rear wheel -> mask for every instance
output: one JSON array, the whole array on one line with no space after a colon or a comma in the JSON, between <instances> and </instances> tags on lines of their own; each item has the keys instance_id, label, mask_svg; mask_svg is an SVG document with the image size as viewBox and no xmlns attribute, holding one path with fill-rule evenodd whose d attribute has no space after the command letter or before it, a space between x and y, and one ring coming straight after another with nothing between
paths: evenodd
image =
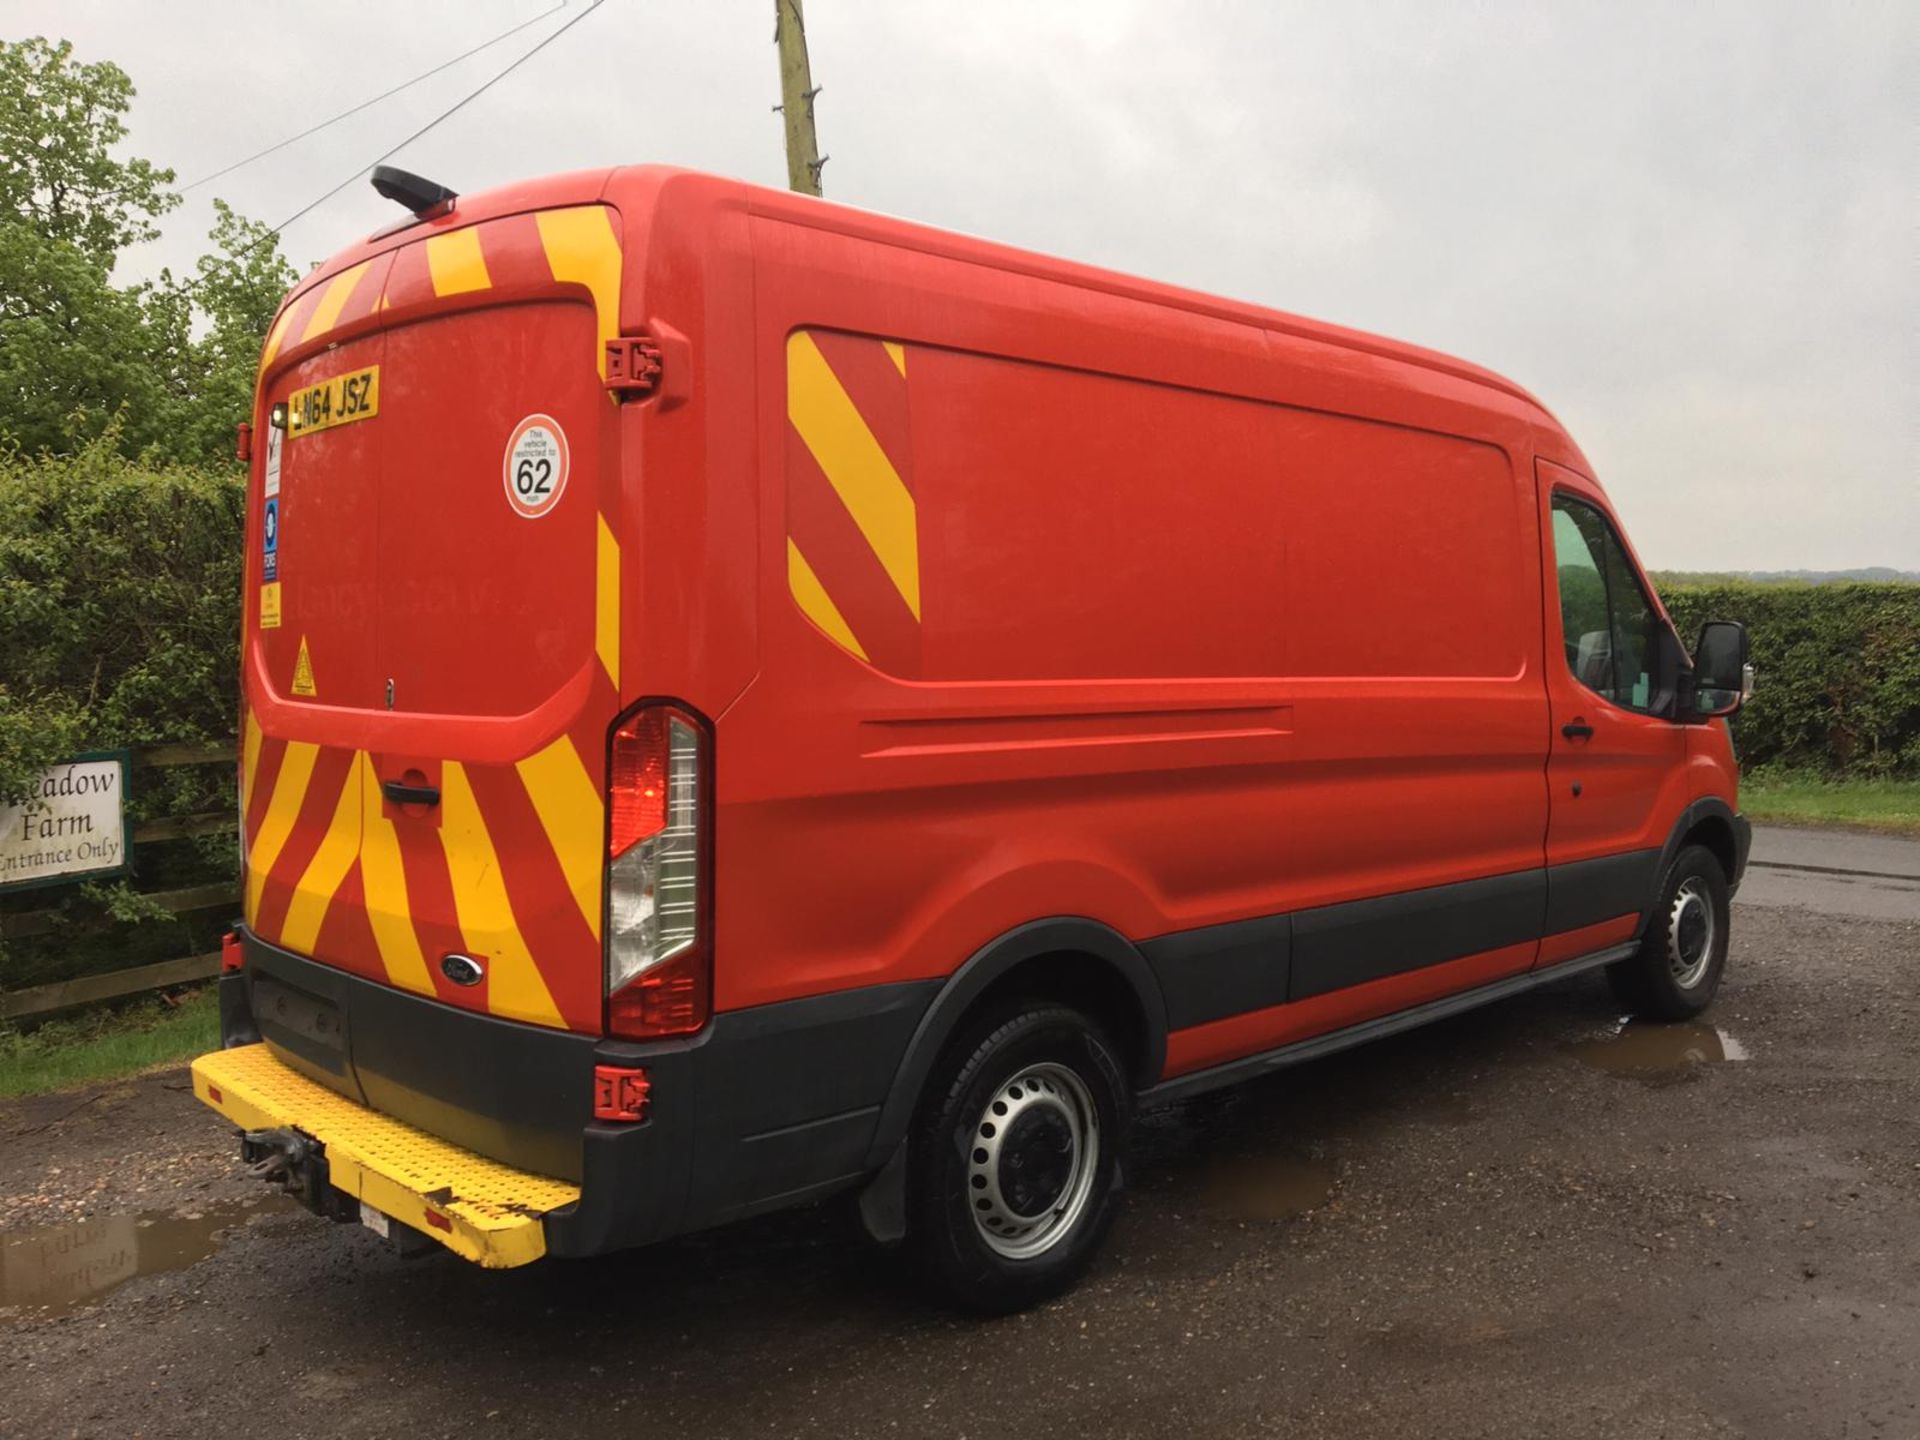
<instances>
[{"instance_id":1,"label":"rear wheel","mask_svg":"<svg viewBox=\"0 0 1920 1440\"><path fill-rule=\"evenodd\" d=\"M1616 993L1636 1014L1659 1020L1686 1020L1704 1011L1716 993L1725 965L1729 936L1729 901L1727 880L1718 860L1705 846L1685 846L1669 865L1638 953L1608 968L1608 974Z\"/></svg>"},{"instance_id":2,"label":"rear wheel","mask_svg":"<svg viewBox=\"0 0 1920 1440\"><path fill-rule=\"evenodd\" d=\"M908 1246L924 1279L942 1299L978 1313L1008 1313L1067 1289L1091 1261L1110 1222L1130 1118L1131 1094L1113 1047L1097 1025L1079 1012L1056 1004L1036 1002L994 1011L966 1029L937 1065L916 1118L907 1178Z\"/></svg>"}]
</instances>

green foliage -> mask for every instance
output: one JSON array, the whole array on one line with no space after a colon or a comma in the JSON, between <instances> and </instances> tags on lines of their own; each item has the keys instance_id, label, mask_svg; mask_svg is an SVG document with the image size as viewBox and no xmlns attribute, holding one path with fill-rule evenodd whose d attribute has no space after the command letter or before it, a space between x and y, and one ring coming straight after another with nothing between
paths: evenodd
<instances>
[{"instance_id":1,"label":"green foliage","mask_svg":"<svg viewBox=\"0 0 1920 1440\"><path fill-rule=\"evenodd\" d=\"M234 735L244 482L231 454L234 424L251 413L258 353L281 297L296 280L272 233L216 200L210 251L183 282L166 272L150 283L116 284L115 266L125 248L157 236L157 220L178 203L170 172L122 152L133 85L117 66L76 62L68 43L0 41L0 794L51 762L85 750L224 739ZM210 949L225 916L220 910L174 915L141 891L234 878L237 859L231 832L137 847L135 878L0 897L0 911L52 910L52 929L0 946L0 986L23 985ZM234 799L230 765L139 769L127 797L132 821L230 809Z\"/></svg>"},{"instance_id":2,"label":"green foliage","mask_svg":"<svg viewBox=\"0 0 1920 1440\"><path fill-rule=\"evenodd\" d=\"M48 1021L32 1028L0 1026L0 1098L52 1092L87 1084L114 1081L160 1066L176 1064L219 1046L218 996L211 986L198 988L178 1000L149 996L121 1005Z\"/></svg>"},{"instance_id":3,"label":"green foliage","mask_svg":"<svg viewBox=\"0 0 1920 1440\"><path fill-rule=\"evenodd\" d=\"M151 742L219 740L234 734L245 482L237 473L180 466L148 466L125 459L111 430L74 456L29 458L0 452L0 726L0 792L15 790L31 771L65 754Z\"/></svg>"},{"instance_id":4,"label":"green foliage","mask_svg":"<svg viewBox=\"0 0 1920 1440\"><path fill-rule=\"evenodd\" d=\"M156 218L179 202L167 188L175 174L141 159L117 160L111 152L127 135L124 117L135 93L128 75L110 62L85 64L73 61L71 42L34 38L19 42L0 42L0 210L26 222L36 233L107 267L125 246L157 237Z\"/></svg>"},{"instance_id":5,"label":"green foliage","mask_svg":"<svg viewBox=\"0 0 1920 1440\"><path fill-rule=\"evenodd\" d=\"M1831 779L1776 769L1765 768L1743 775L1740 792L1741 808L1752 820L1794 825L1839 825L1920 837L1920 780L1884 779Z\"/></svg>"},{"instance_id":6,"label":"green foliage","mask_svg":"<svg viewBox=\"0 0 1920 1440\"><path fill-rule=\"evenodd\" d=\"M280 303L298 277L285 259L269 226L243 218L223 201L215 200L217 220L209 235L215 249L197 261L191 299L199 322L199 336L184 347L187 364L182 379L183 414L171 445L161 447L170 458L192 462L213 458L231 464L235 424L251 415L256 374L264 341Z\"/></svg>"},{"instance_id":7,"label":"green foliage","mask_svg":"<svg viewBox=\"0 0 1920 1440\"><path fill-rule=\"evenodd\" d=\"M16 219L0 216L0 439L30 452L70 450L104 433L119 415L118 442L131 452L163 445L174 433L179 394L170 381L181 336L167 322L166 306L150 287L116 288L110 281L107 265L70 244L47 238Z\"/></svg>"},{"instance_id":8,"label":"green foliage","mask_svg":"<svg viewBox=\"0 0 1920 1440\"><path fill-rule=\"evenodd\" d=\"M1758 681L1756 695L1734 722L1735 741L1744 767L1781 766L1832 776L1920 776L1920 585L1890 583L1825 585L1724 583L1666 590L1662 595L1684 641L1691 644L1702 623L1711 619L1740 620L1748 626Z\"/></svg>"},{"instance_id":9,"label":"green foliage","mask_svg":"<svg viewBox=\"0 0 1920 1440\"><path fill-rule=\"evenodd\" d=\"M28 453L68 453L110 432L123 453L168 461L231 466L233 425L249 416L258 352L279 299L296 279L272 232L217 201L212 253L198 261L194 279L180 283L165 271L153 284L114 285L114 263L125 246L155 237L157 218L178 203L170 171L111 153L126 134L123 118L134 90L117 66L74 62L68 43L0 41L0 440Z\"/></svg>"}]
</instances>

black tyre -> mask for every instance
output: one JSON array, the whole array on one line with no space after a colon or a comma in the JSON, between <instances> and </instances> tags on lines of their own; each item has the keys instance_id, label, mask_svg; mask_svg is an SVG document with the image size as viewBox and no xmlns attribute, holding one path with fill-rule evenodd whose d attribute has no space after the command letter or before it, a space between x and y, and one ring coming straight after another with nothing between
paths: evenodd
<instances>
[{"instance_id":1,"label":"black tyre","mask_svg":"<svg viewBox=\"0 0 1920 1440\"><path fill-rule=\"evenodd\" d=\"M1131 1118L1131 1091L1113 1046L1097 1025L1075 1010L1045 1001L986 1014L955 1039L930 1077L911 1136L907 1178L908 1250L924 1281L941 1300L979 1314L1002 1314L1022 1309L1067 1289L1091 1263L1111 1220Z\"/></svg>"},{"instance_id":2,"label":"black tyre","mask_svg":"<svg viewBox=\"0 0 1920 1440\"><path fill-rule=\"evenodd\" d=\"M1637 954L1608 968L1608 977L1618 997L1637 1015L1656 1020L1675 1021L1689 1019L1703 1012L1716 994L1725 966L1729 937L1728 881L1715 855L1703 846L1687 846L1674 858L1662 880L1657 901Z\"/></svg>"}]
</instances>

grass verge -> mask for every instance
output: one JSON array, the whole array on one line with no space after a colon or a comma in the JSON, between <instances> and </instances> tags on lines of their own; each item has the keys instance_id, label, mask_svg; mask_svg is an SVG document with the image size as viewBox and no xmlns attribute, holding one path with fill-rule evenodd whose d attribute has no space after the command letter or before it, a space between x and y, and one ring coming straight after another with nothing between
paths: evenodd
<instances>
[{"instance_id":1,"label":"grass verge","mask_svg":"<svg viewBox=\"0 0 1920 1440\"><path fill-rule=\"evenodd\" d=\"M216 987L205 986L169 1007L156 997L48 1021L33 1028L0 1027L0 1098L46 1093L126 1077L157 1066L178 1063L219 1047L219 1026Z\"/></svg>"},{"instance_id":2,"label":"grass verge","mask_svg":"<svg viewBox=\"0 0 1920 1440\"><path fill-rule=\"evenodd\" d=\"M1741 779L1740 809L1755 822L1824 826L1842 826L1920 837L1920 780L1834 780L1788 772L1759 771Z\"/></svg>"}]
</instances>

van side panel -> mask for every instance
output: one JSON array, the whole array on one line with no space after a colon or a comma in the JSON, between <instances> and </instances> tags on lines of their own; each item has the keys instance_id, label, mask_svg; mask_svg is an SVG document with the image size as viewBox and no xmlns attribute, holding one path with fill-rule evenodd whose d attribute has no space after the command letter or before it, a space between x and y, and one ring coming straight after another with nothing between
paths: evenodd
<instances>
[{"instance_id":1,"label":"van side panel","mask_svg":"<svg viewBox=\"0 0 1920 1440\"><path fill-rule=\"evenodd\" d=\"M1477 388L1380 361L1329 363L1331 349L1207 317L793 225L755 221L762 489L762 675L722 722L717 986L723 1010L865 984L943 976L995 936L1045 915L1085 915L1140 943L1280 916L1280 931L1231 936L1226 965L1193 941L1172 948L1239 998L1290 999L1292 915L1412 892L1446 899L1393 906L1386 935L1438 930L1451 942L1380 959L1343 939L1348 916L1303 943L1321 962L1300 993L1347 989L1417 966L1445 983L1448 962L1479 953L1494 976L1532 965L1544 909L1545 741L1533 497L1524 426Z\"/></svg>"}]
</instances>

